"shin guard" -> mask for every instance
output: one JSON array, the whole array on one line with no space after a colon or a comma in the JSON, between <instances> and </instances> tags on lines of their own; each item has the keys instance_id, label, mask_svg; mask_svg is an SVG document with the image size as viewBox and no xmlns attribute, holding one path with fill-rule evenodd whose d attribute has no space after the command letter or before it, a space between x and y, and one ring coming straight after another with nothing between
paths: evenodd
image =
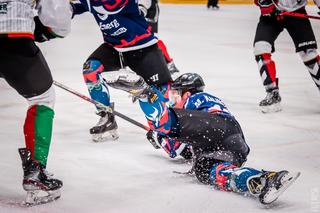
<instances>
[{"instance_id":1,"label":"shin guard","mask_svg":"<svg viewBox=\"0 0 320 213\"><path fill-rule=\"evenodd\" d=\"M102 74L100 73L104 71L104 67L99 60L89 60L84 64L83 71L83 76L88 89L90 95L92 99L101 103L107 106L111 105L110 104L110 98L109 91L107 85L101 75ZM98 112L99 111L101 109L97 108Z\"/></svg>"},{"instance_id":2,"label":"shin guard","mask_svg":"<svg viewBox=\"0 0 320 213\"><path fill-rule=\"evenodd\" d=\"M42 165L46 165L51 141L54 112L51 108L43 105L33 105L28 109L26 119L24 125L24 131L26 147L27 149L31 150L31 159L34 160L39 161Z\"/></svg>"},{"instance_id":3,"label":"shin guard","mask_svg":"<svg viewBox=\"0 0 320 213\"><path fill-rule=\"evenodd\" d=\"M278 88L277 84L276 71L275 63L271 58L271 54L269 53L263 53L265 54L258 55L255 57L258 65L259 71L263 84L265 87L267 92Z\"/></svg>"},{"instance_id":4,"label":"shin guard","mask_svg":"<svg viewBox=\"0 0 320 213\"><path fill-rule=\"evenodd\" d=\"M306 65L306 66L312 78L319 90L320 90L320 56L318 55L317 57L309 61L303 63Z\"/></svg>"}]
</instances>

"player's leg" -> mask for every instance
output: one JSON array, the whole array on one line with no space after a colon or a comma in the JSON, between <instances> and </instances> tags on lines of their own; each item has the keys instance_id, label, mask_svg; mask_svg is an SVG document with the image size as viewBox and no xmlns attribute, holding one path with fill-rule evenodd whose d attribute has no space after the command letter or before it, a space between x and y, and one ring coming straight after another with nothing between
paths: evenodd
<instances>
[{"instance_id":1,"label":"player's leg","mask_svg":"<svg viewBox=\"0 0 320 213\"><path fill-rule=\"evenodd\" d=\"M101 74L102 72L109 71L115 71L121 69L120 62L119 53L112 48L104 44L103 44L92 53L84 64L83 69L83 76L90 95L92 99L101 103L107 106L115 107L110 102L110 96L108 88ZM117 128L117 124L115 118L113 114L105 111L97 107L97 115L99 115L99 120L97 124L90 129L90 133L94 142L99 142L108 139L107 135L111 135L112 139L118 139Z\"/></svg>"},{"instance_id":2,"label":"player's leg","mask_svg":"<svg viewBox=\"0 0 320 213\"><path fill-rule=\"evenodd\" d=\"M261 16L256 31L254 42L254 53L256 61L258 65L259 72L264 86L266 91L267 95L259 104L263 112L281 111L281 109L279 105L281 98L279 94L278 80L276 76L277 76L275 64L271 57L271 54L274 50L274 42L282 30L281 23L274 18Z\"/></svg>"},{"instance_id":3,"label":"player's leg","mask_svg":"<svg viewBox=\"0 0 320 213\"><path fill-rule=\"evenodd\" d=\"M170 55L169 54L166 46L162 40L160 39L159 38L157 45L158 43L158 47L162 52L165 58L167 65L167 66L172 77L172 78L176 78L176 76L179 72L179 71Z\"/></svg>"},{"instance_id":4,"label":"player's leg","mask_svg":"<svg viewBox=\"0 0 320 213\"><path fill-rule=\"evenodd\" d=\"M26 148L18 149L21 157L24 173L23 186L26 191L33 192L37 190L50 191L55 191L62 187L62 181L48 176L46 171L46 167L51 141L54 112L55 94L53 86L53 82L50 70L39 48L35 45L33 40L29 39L7 39L7 41L1 44L0 59L3 74L5 79L17 92L28 100L29 106L24 125L24 131Z\"/></svg>"},{"instance_id":5,"label":"player's leg","mask_svg":"<svg viewBox=\"0 0 320 213\"><path fill-rule=\"evenodd\" d=\"M300 55L310 74L315 84L319 90L320 92L320 57L318 54L317 50L315 48L313 49L309 49L302 51L299 52L299 56Z\"/></svg>"},{"instance_id":6,"label":"player's leg","mask_svg":"<svg viewBox=\"0 0 320 213\"><path fill-rule=\"evenodd\" d=\"M159 16L160 12L158 2L156 1L152 1L152 5L148 11L146 18L147 21L150 27L152 32L157 35L158 33L158 26ZM159 39L157 44L159 49L162 51L163 55L164 56L169 70L171 74L174 77L179 71L175 65L175 64L168 51L166 46L162 40L160 39Z\"/></svg>"},{"instance_id":7,"label":"player's leg","mask_svg":"<svg viewBox=\"0 0 320 213\"><path fill-rule=\"evenodd\" d=\"M132 51L127 52L123 53L126 64L135 72L145 80L148 85L154 85L161 90L166 97L168 96L167 92L169 88L169 84L172 80L170 73L167 67L162 53L156 45L152 45L152 46L138 50Z\"/></svg>"},{"instance_id":8,"label":"player's leg","mask_svg":"<svg viewBox=\"0 0 320 213\"><path fill-rule=\"evenodd\" d=\"M284 170L279 172L263 171L258 170L248 167L238 167L228 162L221 162L213 165L210 172L210 179L211 183L219 189L225 191L231 191L239 193L243 193L259 198L260 202L264 204L269 204L275 201L295 180L299 177L300 173L295 173Z\"/></svg>"},{"instance_id":9,"label":"player's leg","mask_svg":"<svg viewBox=\"0 0 320 213\"><path fill-rule=\"evenodd\" d=\"M317 44L315 36L309 19L303 19L296 17L286 17L285 22L286 20L286 27L295 44L296 50L299 54L303 62L307 68L310 74L318 89L320 90L320 59L319 55L317 51ZM303 8L298 11L299 13L306 14L306 10Z\"/></svg>"}]
</instances>

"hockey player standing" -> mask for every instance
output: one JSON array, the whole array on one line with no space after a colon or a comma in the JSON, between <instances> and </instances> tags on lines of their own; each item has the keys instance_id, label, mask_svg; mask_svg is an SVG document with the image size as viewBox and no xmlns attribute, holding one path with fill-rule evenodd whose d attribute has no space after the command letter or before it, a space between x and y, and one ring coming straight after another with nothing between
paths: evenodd
<instances>
[{"instance_id":1,"label":"hockey player standing","mask_svg":"<svg viewBox=\"0 0 320 213\"><path fill-rule=\"evenodd\" d=\"M197 178L201 183L210 184L223 191L230 191L247 194L258 197L261 203L265 204L269 204L275 201L298 177L300 173L293 173L286 171L275 172L259 170L242 166L246 161L250 150L245 141L243 133L239 124L235 118L220 99L203 91L204 87L203 79L197 73L186 73L177 78L171 85L169 92L169 99L174 108L169 108L162 94L154 87L142 86L138 86L132 83L132 88L128 89L130 93L139 97L140 106L144 112L149 124L150 128L159 132L162 136L186 143L192 146L195 157L193 169ZM114 87L124 83L120 81L112 83ZM157 136L154 140L159 140Z\"/></svg>"},{"instance_id":2,"label":"hockey player standing","mask_svg":"<svg viewBox=\"0 0 320 213\"><path fill-rule=\"evenodd\" d=\"M142 12L151 28L151 30L156 36L158 33L158 26L160 10L159 8L159 4L158 0L139 0L139 7L141 12ZM162 52L165 57L169 71L170 71L171 75L176 75L179 71L175 65L174 61L173 60L170 56L167 50L167 48L163 41L160 39L158 39L158 43L157 43L159 48Z\"/></svg>"},{"instance_id":3,"label":"hockey player standing","mask_svg":"<svg viewBox=\"0 0 320 213\"><path fill-rule=\"evenodd\" d=\"M157 45L158 40L152 32L138 6L138 1L128 0L109 1L97 0L80 0L77 2L72 3L73 9L75 15L85 12L90 12L94 17L103 35L104 41L88 58L83 67L83 75L90 94L91 98L107 106L111 106L108 88L101 75L102 72L119 70L124 67L127 66L143 78L148 84L155 85L164 90L171 78L170 74L163 55ZM90 134L92 134L93 140L97 142L105 139L103 134L110 133L113 138L117 138L117 125L113 114L97 108L97 113L100 117L99 121L94 127L90 129Z\"/></svg>"},{"instance_id":4,"label":"hockey player standing","mask_svg":"<svg viewBox=\"0 0 320 213\"><path fill-rule=\"evenodd\" d=\"M52 38L66 36L70 30L72 12L68 0L41 0L37 1L29 0L0 0L0 63L1 65L0 74L8 83L13 88L28 101L29 105L24 125L24 131L26 148L19 149L19 153L22 160L22 164L24 173L23 183L23 187L27 192L27 198L26 203L30 205L38 204L44 202L49 202L60 197L60 192L59 190L62 186L62 181L53 178L46 170L47 160L51 142L52 128L54 113L55 94L53 86L53 80L48 66L40 50L36 45L34 40L43 42ZM47 192L48 196L42 197L37 197L38 191L43 191ZM33 9L38 10L38 16L34 17Z\"/></svg>"},{"instance_id":5,"label":"hockey player standing","mask_svg":"<svg viewBox=\"0 0 320 213\"><path fill-rule=\"evenodd\" d=\"M207 5L207 7L209 10L211 6L212 8L213 9L219 9L220 7L218 5L218 0L208 0Z\"/></svg>"},{"instance_id":6,"label":"hockey player standing","mask_svg":"<svg viewBox=\"0 0 320 213\"><path fill-rule=\"evenodd\" d=\"M262 112L274 112L282 110L280 106L281 98L279 92L278 80L276 70L275 63L271 58L271 54L275 51L274 43L279 34L285 29L287 30L293 41L297 52L300 56L302 60L319 90L320 90L320 58L317 52L317 44L310 21L305 18L280 15L282 11L292 12L304 14L307 14L305 7L307 0L293 0L291 1L279 0L277 5L273 0L256 0L255 4L260 7L261 13L260 19L258 23L254 40L254 50L255 58L258 64L259 70L267 95L259 104L262 109ZM320 0L313 0L319 8L320 6Z\"/></svg>"}]
</instances>

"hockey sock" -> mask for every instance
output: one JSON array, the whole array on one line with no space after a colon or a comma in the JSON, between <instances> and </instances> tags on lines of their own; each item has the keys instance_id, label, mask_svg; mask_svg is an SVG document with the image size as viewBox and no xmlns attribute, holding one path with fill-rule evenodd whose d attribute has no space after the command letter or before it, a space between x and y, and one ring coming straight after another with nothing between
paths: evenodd
<instances>
[{"instance_id":1,"label":"hockey sock","mask_svg":"<svg viewBox=\"0 0 320 213\"><path fill-rule=\"evenodd\" d=\"M247 180L251 177L256 176L261 174L261 171L246 167L240 168L235 166L228 162L223 162L225 163L218 163L213 166L210 173L210 178L212 182L213 185L217 186L220 190L229 191L239 192L244 193L248 192Z\"/></svg>"},{"instance_id":2,"label":"hockey sock","mask_svg":"<svg viewBox=\"0 0 320 213\"><path fill-rule=\"evenodd\" d=\"M166 104L167 102L166 98L163 95L160 91L153 86L152 87L147 89L150 90L145 92L147 92L149 97L147 98L141 99L140 97L139 102L140 106L146 117L148 121L148 123L151 129L167 134L171 131L171 126L175 124L175 119L174 113L170 111Z\"/></svg>"},{"instance_id":3,"label":"hockey sock","mask_svg":"<svg viewBox=\"0 0 320 213\"><path fill-rule=\"evenodd\" d=\"M172 59L170 56L164 43L162 40L158 40L158 43L157 44L159 48L162 52L164 56L167 63L169 63L173 60Z\"/></svg>"},{"instance_id":4,"label":"hockey sock","mask_svg":"<svg viewBox=\"0 0 320 213\"><path fill-rule=\"evenodd\" d=\"M46 106L42 105L34 105L28 109L27 114L24 125L24 131L26 147L27 149L31 150L31 159L34 160L39 161L42 165L46 166L51 140L52 132L52 126L54 114L54 111L50 108Z\"/></svg>"},{"instance_id":5,"label":"hockey sock","mask_svg":"<svg viewBox=\"0 0 320 213\"><path fill-rule=\"evenodd\" d=\"M309 61L303 63L306 65L306 66L312 78L316 85L319 89L320 91L320 56L318 55L317 57Z\"/></svg>"},{"instance_id":6,"label":"hockey sock","mask_svg":"<svg viewBox=\"0 0 320 213\"><path fill-rule=\"evenodd\" d=\"M90 95L92 99L101 103L107 106L111 105L110 104L110 96L108 88L101 75L101 72L103 72L104 68L100 61L96 60L88 60L84 65L83 72L83 76L88 89ZM97 108L98 112L99 111L101 109Z\"/></svg>"},{"instance_id":7,"label":"hockey sock","mask_svg":"<svg viewBox=\"0 0 320 213\"><path fill-rule=\"evenodd\" d=\"M268 91L279 88L277 86L276 70L275 63L271 58L271 54L269 53L263 53L265 54L258 55L255 57L258 64L259 72L263 82L264 87L265 85L266 91Z\"/></svg>"}]
</instances>

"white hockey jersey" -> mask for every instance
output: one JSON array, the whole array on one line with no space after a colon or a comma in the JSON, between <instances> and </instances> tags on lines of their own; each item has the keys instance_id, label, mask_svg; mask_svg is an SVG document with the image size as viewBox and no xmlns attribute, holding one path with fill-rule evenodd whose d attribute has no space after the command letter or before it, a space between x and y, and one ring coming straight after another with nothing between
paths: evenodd
<instances>
[{"instance_id":1,"label":"white hockey jersey","mask_svg":"<svg viewBox=\"0 0 320 213\"><path fill-rule=\"evenodd\" d=\"M307 5L308 1L306 0L279 0L278 4L277 4L280 10L285 11L291 12L299 9ZM319 7L320 7L320 0L313 0L315 4Z\"/></svg>"},{"instance_id":2,"label":"white hockey jersey","mask_svg":"<svg viewBox=\"0 0 320 213\"><path fill-rule=\"evenodd\" d=\"M0 35L5 34L9 37L32 37L34 29L34 24L33 17L36 9L40 20L42 24L50 28L53 32L59 36L63 37L67 35L70 31L71 26L71 22L72 10L68 0L40 0L36 1L32 0L0 0Z\"/></svg>"}]
</instances>

